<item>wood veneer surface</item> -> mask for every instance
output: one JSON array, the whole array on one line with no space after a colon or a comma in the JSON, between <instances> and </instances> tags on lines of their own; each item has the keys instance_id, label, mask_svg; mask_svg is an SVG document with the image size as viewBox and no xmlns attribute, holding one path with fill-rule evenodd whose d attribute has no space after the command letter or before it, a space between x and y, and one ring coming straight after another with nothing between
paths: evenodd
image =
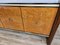
<instances>
[{"instance_id":1,"label":"wood veneer surface","mask_svg":"<svg viewBox=\"0 0 60 45\"><path fill-rule=\"evenodd\" d=\"M27 7L23 7L21 8L22 12L23 20L24 24L24 28L26 32L39 33L40 34L49 35L54 21L57 11L57 8L37 8Z\"/></svg>"},{"instance_id":2,"label":"wood veneer surface","mask_svg":"<svg viewBox=\"0 0 60 45\"><path fill-rule=\"evenodd\" d=\"M0 19L0 28L3 28L3 25Z\"/></svg>"},{"instance_id":3,"label":"wood veneer surface","mask_svg":"<svg viewBox=\"0 0 60 45\"><path fill-rule=\"evenodd\" d=\"M21 16L20 8L16 7L0 7L0 14L1 16L0 17L3 24L4 28L12 29L19 30L23 30L23 26Z\"/></svg>"},{"instance_id":4,"label":"wood veneer surface","mask_svg":"<svg viewBox=\"0 0 60 45\"><path fill-rule=\"evenodd\" d=\"M54 20L56 16L57 10L59 8L39 8L25 7L20 7L22 8L14 7L0 7L0 16L1 24L0 22L1 27L6 28L12 29L25 31L28 32L41 34L45 35L49 35L53 24ZM3 25L2 26L2 24L3 24ZM23 28L24 28L24 29L23 30Z\"/></svg>"}]
</instances>

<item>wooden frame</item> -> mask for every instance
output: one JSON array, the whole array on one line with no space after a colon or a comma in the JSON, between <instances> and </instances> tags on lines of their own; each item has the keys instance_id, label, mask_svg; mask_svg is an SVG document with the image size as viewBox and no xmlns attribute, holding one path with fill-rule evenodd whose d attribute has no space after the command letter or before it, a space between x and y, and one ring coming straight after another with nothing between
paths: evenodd
<instances>
[{"instance_id":1,"label":"wooden frame","mask_svg":"<svg viewBox=\"0 0 60 45\"><path fill-rule=\"evenodd\" d=\"M47 36L47 45L51 45L51 43L53 39L58 27L60 22L60 9L59 7L57 13L53 26L51 30L51 32L49 36L48 38Z\"/></svg>"}]
</instances>

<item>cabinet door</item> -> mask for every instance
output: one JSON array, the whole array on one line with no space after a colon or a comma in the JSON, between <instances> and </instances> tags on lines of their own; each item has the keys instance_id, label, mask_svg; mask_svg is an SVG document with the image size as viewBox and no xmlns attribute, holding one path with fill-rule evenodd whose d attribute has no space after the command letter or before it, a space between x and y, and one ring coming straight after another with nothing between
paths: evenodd
<instances>
[{"instance_id":1,"label":"cabinet door","mask_svg":"<svg viewBox=\"0 0 60 45\"><path fill-rule=\"evenodd\" d=\"M1 17L0 17L3 25L4 27L5 28L18 30L23 30L23 26L22 21L20 8L18 7L0 7L0 13Z\"/></svg>"},{"instance_id":2,"label":"cabinet door","mask_svg":"<svg viewBox=\"0 0 60 45\"><path fill-rule=\"evenodd\" d=\"M57 9L58 8L40 8L28 7L21 7L23 19L24 24L24 28L26 32L30 32L39 34L48 35L49 35L50 32L55 18L56 17Z\"/></svg>"}]
</instances>

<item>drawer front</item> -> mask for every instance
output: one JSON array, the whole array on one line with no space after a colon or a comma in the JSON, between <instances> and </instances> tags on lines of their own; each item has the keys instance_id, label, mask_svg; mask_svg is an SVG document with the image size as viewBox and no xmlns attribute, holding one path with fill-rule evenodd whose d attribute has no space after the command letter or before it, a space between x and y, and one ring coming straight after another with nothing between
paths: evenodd
<instances>
[{"instance_id":1,"label":"drawer front","mask_svg":"<svg viewBox=\"0 0 60 45\"><path fill-rule=\"evenodd\" d=\"M3 25L5 29L6 28L18 30L23 30L23 26L22 21L20 8L16 7L0 7L0 13L1 17L0 17Z\"/></svg>"},{"instance_id":2,"label":"drawer front","mask_svg":"<svg viewBox=\"0 0 60 45\"><path fill-rule=\"evenodd\" d=\"M37 34L49 35L53 24L54 20L56 16L57 10L57 8L39 8L27 7L23 7L21 8L22 12L23 20L24 24L24 28L26 32L39 33Z\"/></svg>"}]
</instances>

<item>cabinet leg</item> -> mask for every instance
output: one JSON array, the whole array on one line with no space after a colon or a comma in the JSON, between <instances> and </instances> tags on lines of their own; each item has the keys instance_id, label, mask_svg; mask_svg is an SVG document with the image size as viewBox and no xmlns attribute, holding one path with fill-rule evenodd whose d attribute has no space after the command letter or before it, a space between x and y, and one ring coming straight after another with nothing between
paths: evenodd
<instances>
[{"instance_id":1,"label":"cabinet leg","mask_svg":"<svg viewBox=\"0 0 60 45\"><path fill-rule=\"evenodd\" d=\"M51 43L53 39L58 27L60 22L59 18L60 14L60 8L58 8L57 14L54 22L52 28L51 32L49 36L50 37L45 38L47 39L47 45L51 45Z\"/></svg>"}]
</instances>

